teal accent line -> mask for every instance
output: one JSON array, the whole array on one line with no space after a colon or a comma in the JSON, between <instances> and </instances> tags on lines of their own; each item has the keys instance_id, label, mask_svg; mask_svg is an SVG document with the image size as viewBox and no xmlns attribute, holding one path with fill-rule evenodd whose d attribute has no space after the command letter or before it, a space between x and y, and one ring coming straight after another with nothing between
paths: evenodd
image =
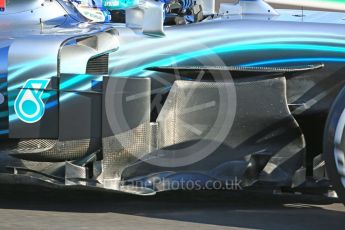
<instances>
[{"instance_id":1,"label":"teal accent line","mask_svg":"<svg viewBox=\"0 0 345 230\"><path fill-rule=\"evenodd\" d=\"M133 69L116 74L122 76L137 76L148 67L159 66L166 66L178 63L189 59L215 54L215 55L224 53L249 52L247 51L277 50L287 51L288 50L298 50L313 51L324 52L345 53L345 47L331 46L319 45L297 44L279 43L281 44L261 44L249 45L233 46L232 44L228 44L220 46L210 49L200 50L167 58L157 61L142 65Z\"/></svg>"},{"instance_id":2,"label":"teal accent line","mask_svg":"<svg viewBox=\"0 0 345 230\"><path fill-rule=\"evenodd\" d=\"M0 130L0 135L4 135L9 133L9 130Z\"/></svg>"},{"instance_id":3,"label":"teal accent line","mask_svg":"<svg viewBox=\"0 0 345 230\"><path fill-rule=\"evenodd\" d=\"M9 111L3 111L5 112L0 112L0 118L7 117L9 113L7 112Z\"/></svg>"},{"instance_id":4,"label":"teal accent line","mask_svg":"<svg viewBox=\"0 0 345 230\"><path fill-rule=\"evenodd\" d=\"M8 80L9 81L13 80L22 74L31 70L35 68L38 68L48 64L51 62L56 61L57 58L56 57L52 58L53 57L49 57L45 58L33 61L26 62L12 66L9 67Z\"/></svg>"},{"instance_id":5,"label":"teal accent line","mask_svg":"<svg viewBox=\"0 0 345 230\"><path fill-rule=\"evenodd\" d=\"M50 72L52 73L48 73L40 76L35 77L35 79L46 79L50 78L55 75L56 77L56 72ZM8 91L16 90L22 88L22 87L25 82L25 81L14 85L11 85L9 88L8 86Z\"/></svg>"},{"instance_id":6,"label":"teal accent line","mask_svg":"<svg viewBox=\"0 0 345 230\"><path fill-rule=\"evenodd\" d=\"M137 49L151 45L154 45L155 51L159 52L163 52L162 48L163 49L170 48L167 50L176 50L177 48L181 48L188 47L192 45L210 42L214 42L226 39L230 41L241 41L246 40L257 41L260 39L269 37L284 38L292 38L297 43L301 37L309 38L308 42L314 39L328 39L329 41L333 40L337 43L344 43L344 36L334 35L335 34L321 33L323 32L318 33L318 38L315 38L315 33L305 32L306 33L293 34L290 32L279 32L281 33L273 32L265 32L261 33L256 31L254 32L250 32L239 34L241 35L233 34L229 35L228 30L222 29L218 29L216 30L208 30L204 33L199 35L208 35L206 36L193 36L183 37L179 34L180 35L175 35L175 33L170 34L164 38L164 44L171 44L168 46L157 46L157 39L151 38L140 42L125 44L127 43L121 44L119 52L122 52L121 55L117 55L117 52L111 56L110 61L113 61L113 59L119 60L123 60L126 56L124 51ZM148 53L152 53L151 49ZM135 56L139 55L136 52ZM170 40L172 43L168 43Z\"/></svg>"},{"instance_id":7,"label":"teal accent line","mask_svg":"<svg viewBox=\"0 0 345 230\"><path fill-rule=\"evenodd\" d=\"M92 77L91 75L85 74L78 74L80 75L76 75L72 77L66 81L61 84L60 85L60 90L62 90L79 83L80 81L85 80L88 78Z\"/></svg>"},{"instance_id":8,"label":"teal accent line","mask_svg":"<svg viewBox=\"0 0 345 230\"><path fill-rule=\"evenodd\" d=\"M241 65L242 66L248 67L265 66L275 65L279 64L294 63L301 63L301 62L305 63L309 63L322 62L322 63L329 62L336 62L345 63L345 58L324 57L314 58L310 57L312 58L300 58L280 59L266 60L264 61L254 62Z\"/></svg>"},{"instance_id":9,"label":"teal accent line","mask_svg":"<svg viewBox=\"0 0 345 230\"><path fill-rule=\"evenodd\" d=\"M232 43L223 45L212 48L208 48L203 50L199 50L183 54L178 55L142 65L133 69L117 74L119 76L124 76L122 77L131 76L137 76L144 71L145 73L145 68L156 66L166 66L178 63L192 58L215 54L228 53L244 52L245 51L280 50L284 51L291 50L306 50L313 51L324 52L345 53L345 47L333 46L321 45L299 44L280 43L276 44L258 44L240 45ZM90 85L84 85L80 87L79 86L78 90L83 90L87 89ZM68 99L70 97L68 95L60 98L60 102ZM11 122L13 118L11 114L10 120ZM96 80L102 80L102 76L100 78Z\"/></svg>"},{"instance_id":10,"label":"teal accent line","mask_svg":"<svg viewBox=\"0 0 345 230\"><path fill-rule=\"evenodd\" d=\"M345 37L337 38L324 38L306 37L308 36L302 37L290 37L286 35L287 37L266 38L260 37L250 37L250 40L246 40L246 38L242 36L230 36L227 34L220 36L214 37L194 40L187 40L182 42L177 45L171 45L160 48L155 49L148 52L144 52L141 54L136 53L127 57L123 57L120 52L118 55L118 60L112 61L110 65L110 69L114 67L128 64L134 62L138 62L145 59L171 52L176 50L195 45L195 44L220 41L225 40L229 40L227 44L231 44L233 46L238 46L258 44L271 43L285 43L289 42L294 43L316 43L339 44L345 44ZM232 41L232 40L241 38L241 42ZM117 56L117 53L113 54ZM202 45L199 46L202 47Z\"/></svg>"}]
</instances>

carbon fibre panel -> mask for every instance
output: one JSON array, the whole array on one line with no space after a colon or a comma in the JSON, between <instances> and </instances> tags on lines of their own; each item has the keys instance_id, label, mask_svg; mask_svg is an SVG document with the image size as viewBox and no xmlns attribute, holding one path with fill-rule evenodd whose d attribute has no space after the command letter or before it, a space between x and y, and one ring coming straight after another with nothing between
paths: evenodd
<instances>
[{"instance_id":1,"label":"carbon fibre panel","mask_svg":"<svg viewBox=\"0 0 345 230\"><path fill-rule=\"evenodd\" d=\"M102 133L103 155L103 175L105 187L119 189L119 184L124 167L134 162L142 156L150 152L151 139L150 110L151 90L150 79L146 78L110 78L104 78L103 85Z\"/></svg>"},{"instance_id":2,"label":"carbon fibre panel","mask_svg":"<svg viewBox=\"0 0 345 230\"><path fill-rule=\"evenodd\" d=\"M212 93L212 88L217 89L216 85L223 87L225 83L176 81L158 118L161 148L149 154L125 169L122 175L124 179L143 178L145 184L152 184L150 177L154 175L162 177L160 181L164 179L165 172L170 172L169 175L178 174L182 179L191 178L194 171L206 177L226 181L237 177L242 180L244 187L257 183L268 183L283 186L298 186L306 176L303 172L305 157L305 141L297 123L289 111L286 100L286 82L284 76L272 79L261 79L249 82L241 81L226 84L235 85L237 103L227 103L228 108L218 108L220 97L216 93ZM236 111L232 126L225 134L223 141L217 136L223 127L219 126L212 130L219 111L222 115L227 110ZM202 158L193 154L201 149L206 149L211 145L218 146L211 152ZM189 108L196 108L201 104L207 105L207 101L215 101L214 105L201 111L194 111ZM186 104L181 101L190 91L194 91L190 96L191 100ZM182 161L182 165L166 164L168 162L177 162ZM195 162L184 162L194 156ZM201 132L198 133L192 131L191 127L195 128ZM173 176L174 180L180 178ZM204 88L208 89L208 95ZM296 172L300 177L296 178ZM223 116L223 121L227 118ZM184 174L180 172L189 172ZM190 110L186 112L186 108Z\"/></svg>"},{"instance_id":3,"label":"carbon fibre panel","mask_svg":"<svg viewBox=\"0 0 345 230\"><path fill-rule=\"evenodd\" d=\"M26 160L42 162L55 162L78 159L82 157L92 153L96 151L100 148L100 143L99 139L89 139L70 141L63 141L43 139L33 139L29 140L20 140L12 145L11 147L2 151L15 157Z\"/></svg>"}]
</instances>

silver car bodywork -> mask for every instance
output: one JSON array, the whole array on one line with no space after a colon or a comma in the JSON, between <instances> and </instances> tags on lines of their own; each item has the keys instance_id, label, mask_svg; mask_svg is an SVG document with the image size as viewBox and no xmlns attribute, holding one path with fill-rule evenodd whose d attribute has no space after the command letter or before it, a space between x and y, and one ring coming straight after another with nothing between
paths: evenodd
<instances>
[{"instance_id":1,"label":"silver car bodywork","mask_svg":"<svg viewBox=\"0 0 345 230\"><path fill-rule=\"evenodd\" d=\"M32 1L14 2L9 11L0 14L0 56L5 58L0 62L2 93L7 99L0 104L2 116L0 121L3 146L0 158L0 178L7 182L30 183L29 178L45 185L108 189L145 195L174 188L176 181L180 190L191 180L195 189L206 188L218 181L223 189L234 183L244 187L287 187L297 189L304 186L309 177L322 187L327 179L320 155L323 129L331 105L344 83L342 72L344 68L345 36L343 14L326 12L287 10L277 10L277 14L235 14L227 13L209 18L199 23L164 27L164 37L144 35L142 28L130 28L121 23L93 24L89 23L65 1ZM33 122L21 118L16 104L30 79L49 80L43 89L29 88L32 95L39 93L45 108L39 119Z\"/></svg>"}]
</instances>

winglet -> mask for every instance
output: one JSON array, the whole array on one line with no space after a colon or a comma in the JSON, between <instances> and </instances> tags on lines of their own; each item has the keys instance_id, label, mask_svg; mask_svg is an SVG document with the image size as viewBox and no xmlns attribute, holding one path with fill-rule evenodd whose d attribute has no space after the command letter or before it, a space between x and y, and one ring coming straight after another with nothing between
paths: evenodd
<instances>
[{"instance_id":1,"label":"winglet","mask_svg":"<svg viewBox=\"0 0 345 230\"><path fill-rule=\"evenodd\" d=\"M204 72L203 80L227 80L222 78L222 76L216 73L225 71L230 73L233 80L234 79L244 78L263 77L270 78L280 76L284 76L288 78L298 76L298 73L302 73L317 70L323 68L325 64L312 64L310 65L297 66L283 67L258 67L236 66L172 66L154 67L150 67L145 70L147 70L164 73L177 74L181 77L188 76L188 78L194 79L198 76L200 72Z\"/></svg>"},{"instance_id":2,"label":"winglet","mask_svg":"<svg viewBox=\"0 0 345 230\"><path fill-rule=\"evenodd\" d=\"M135 8L127 9L126 12L126 25L131 28L142 29L144 34L151 36L158 37L166 36L165 35L163 27L164 21L164 8L163 10L164 4L160 1L147 0L142 4Z\"/></svg>"}]
</instances>

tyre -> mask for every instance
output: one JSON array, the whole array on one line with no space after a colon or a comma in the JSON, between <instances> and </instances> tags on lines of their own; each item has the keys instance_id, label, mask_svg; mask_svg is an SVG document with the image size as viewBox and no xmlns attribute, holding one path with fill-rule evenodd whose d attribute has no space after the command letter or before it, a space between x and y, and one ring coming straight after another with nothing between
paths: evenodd
<instances>
[{"instance_id":1,"label":"tyre","mask_svg":"<svg viewBox=\"0 0 345 230\"><path fill-rule=\"evenodd\" d=\"M345 88L343 88L338 95L332 106L326 123L323 141L323 150L324 158L326 162L326 166L327 172L333 186L342 202L345 204Z\"/></svg>"}]
</instances>

